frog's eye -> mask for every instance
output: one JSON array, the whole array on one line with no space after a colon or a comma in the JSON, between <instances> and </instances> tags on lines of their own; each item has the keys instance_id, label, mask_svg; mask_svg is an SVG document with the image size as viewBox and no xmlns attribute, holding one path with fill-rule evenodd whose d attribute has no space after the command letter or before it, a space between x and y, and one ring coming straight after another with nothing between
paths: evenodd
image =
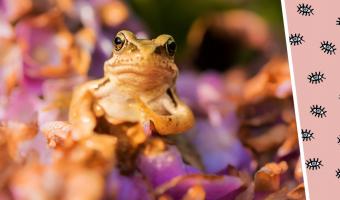
<instances>
[{"instance_id":1,"label":"frog's eye","mask_svg":"<svg viewBox=\"0 0 340 200\"><path fill-rule=\"evenodd\" d=\"M166 48L166 52L169 54L167 55L174 56L176 51L177 46L175 41L173 41L175 40L171 38L166 42L165 46Z\"/></svg>"},{"instance_id":2,"label":"frog's eye","mask_svg":"<svg viewBox=\"0 0 340 200\"><path fill-rule=\"evenodd\" d=\"M116 37L114 38L113 43L115 50L118 51L122 48L125 42L125 38L123 34L118 33Z\"/></svg>"}]
</instances>

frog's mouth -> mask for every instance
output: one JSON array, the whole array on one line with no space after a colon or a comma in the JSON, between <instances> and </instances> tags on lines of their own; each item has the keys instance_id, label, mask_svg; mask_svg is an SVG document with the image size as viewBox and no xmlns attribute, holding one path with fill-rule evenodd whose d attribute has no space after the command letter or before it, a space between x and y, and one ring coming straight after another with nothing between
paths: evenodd
<instances>
[{"instance_id":1,"label":"frog's mouth","mask_svg":"<svg viewBox=\"0 0 340 200\"><path fill-rule=\"evenodd\" d=\"M149 75L151 71L157 71L155 70L146 70L142 67L140 67L137 65L120 65L116 66L110 66L110 70L109 68L110 73L117 75L128 74L133 74L143 76L147 76Z\"/></svg>"},{"instance_id":2,"label":"frog's mouth","mask_svg":"<svg viewBox=\"0 0 340 200\"><path fill-rule=\"evenodd\" d=\"M172 68L168 67L153 66L133 65L111 65L106 69L108 73L119 76L121 75L125 75L129 74L137 76L143 76L151 78L162 77L167 77L172 78L176 77L177 73L177 71Z\"/></svg>"},{"instance_id":3,"label":"frog's mouth","mask_svg":"<svg viewBox=\"0 0 340 200\"><path fill-rule=\"evenodd\" d=\"M167 85L171 85L175 80L177 75L176 71L170 69L170 68L166 69L162 67L149 67L134 65L117 65L115 66L111 66L106 69L106 73L113 77L120 82L132 86L150 88Z\"/></svg>"}]
</instances>

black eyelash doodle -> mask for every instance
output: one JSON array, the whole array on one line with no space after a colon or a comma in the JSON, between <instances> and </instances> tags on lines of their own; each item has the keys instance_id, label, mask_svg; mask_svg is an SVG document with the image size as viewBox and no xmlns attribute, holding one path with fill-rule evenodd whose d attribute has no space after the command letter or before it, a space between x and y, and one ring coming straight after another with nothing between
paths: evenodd
<instances>
[{"instance_id":1,"label":"black eyelash doodle","mask_svg":"<svg viewBox=\"0 0 340 200\"><path fill-rule=\"evenodd\" d=\"M326 112L325 107L320 106L316 105L312 105L310 108L311 109L310 111L312 114L313 115L316 117L321 118L326 117L327 110Z\"/></svg>"},{"instance_id":2,"label":"black eyelash doodle","mask_svg":"<svg viewBox=\"0 0 340 200\"><path fill-rule=\"evenodd\" d=\"M340 144L340 136L338 136L337 139L337 143Z\"/></svg>"},{"instance_id":3,"label":"black eyelash doodle","mask_svg":"<svg viewBox=\"0 0 340 200\"><path fill-rule=\"evenodd\" d=\"M289 38L290 44L290 45L294 45L294 46L302 44L302 42L304 42L303 36L299 33L298 34L294 33L296 34L291 34Z\"/></svg>"},{"instance_id":4,"label":"black eyelash doodle","mask_svg":"<svg viewBox=\"0 0 340 200\"><path fill-rule=\"evenodd\" d=\"M310 141L315 138L314 137L313 135L315 134L312 132L310 132L312 131L307 129L303 130L302 128L301 133L303 141Z\"/></svg>"},{"instance_id":5,"label":"black eyelash doodle","mask_svg":"<svg viewBox=\"0 0 340 200\"><path fill-rule=\"evenodd\" d=\"M332 55L335 54L336 49L334 44L331 42L327 41L323 41L322 43L321 41L321 45L320 48L324 53Z\"/></svg>"},{"instance_id":6,"label":"black eyelash doodle","mask_svg":"<svg viewBox=\"0 0 340 200\"><path fill-rule=\"evenodd\" d=\"M321 166L323 166L321 162L323 161L319 160L319 158L311 158L308 160L306 160L306 168L310 170L316 170L321 168Z\"/></svg>"},{"instance_id":7,"label":"black eyelash doodle","mask_svg":"<svg viewBox=\"0 0 340 200\"><path fill-rule=\"evenodd\" d=\"M339 168L334 172L336 172L336 176L339 180L340 176L340 169Z\"/></svg>"},{"instance_id":8,"label":"black eyelash doodle","mask_svg":"<svg viewBox=\"0 0 340 200\"><path fill-rule=\"evenodd\" d=\"M338 17L338 19L336 21L336 25L340 25L340 17Z\"/></svg>"},{"instance_id":9,"label":"black eyelash doodle","mask_svg":"<svg viewBox=\"0 0 340 200\"><path fill-rule=\"evenodd\" d=\"M314 15L313 10L314 12L314 10L311 5L302 3L303 4L300 4L296 7L298 8L297 12L303 16L307 16Z\"/></svg>"},{"instance_id":10,"label":"black eyelash doodle","mask_svg":"<svg viewBox=\"0 0 340 200\"><path fill-rule=\"evenodd\" d=\"M322 83L325 78L326 80L326 77L324 77L324 73L321 73L320 71L318 72L310 73L307 78L308 78L309 82L313 84L319 84L321 81Z\"/></svg>"}]
</instances>

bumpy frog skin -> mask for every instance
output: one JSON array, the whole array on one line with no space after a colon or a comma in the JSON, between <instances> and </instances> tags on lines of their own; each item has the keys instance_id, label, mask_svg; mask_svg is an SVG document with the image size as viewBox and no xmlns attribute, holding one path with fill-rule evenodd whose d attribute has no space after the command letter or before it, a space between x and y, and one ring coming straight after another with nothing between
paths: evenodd
<instances>
[{"instance_id":1,"label":"bumpy frog skin","mask_svg":"<svg viewBox=\"0 0 340 200\"><path fill-rule=\"evenodd\" d=\"M90 81L76 88L73 95L70 108L69 119L74 128L74 137L78 139L89 136L93 133L97 123L97 118L104 117L110 123L114 125L118 125L123 122L139 122L143 124L151 123L159 134L164 135L180 133L187 130L193 126L194 122L194 118L191 111L177 96L175 90L175 84L178 73L178 69L174 61L174 55L176 46L173 38L169 35L161 35L156 38L151 40L143 39L139 39L132 33L128 31L120 31L114 39L114 47L112 57L104 63L104 77L98 80Z\"/></svg>"}]
</instances>

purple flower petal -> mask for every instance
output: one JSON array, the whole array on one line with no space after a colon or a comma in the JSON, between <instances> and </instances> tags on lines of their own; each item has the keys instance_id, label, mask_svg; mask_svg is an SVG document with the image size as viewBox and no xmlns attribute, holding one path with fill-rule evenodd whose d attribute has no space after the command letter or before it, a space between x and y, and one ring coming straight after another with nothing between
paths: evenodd
<instances>
[{"instance_id":1,"label":"purple flower petal","mask_svg":"<svg viewBox=\"0 0 340 200\"><path fill-rule=\"evenodd\" d=\"M0 66L1 66L0 73L0 96L4 97L11 93L11 92L20 81L21 81L22 77L22 59L20 49L16 43L15 43L10 39L1 38L1 35L0 37L0 47L1 51Z\"/></svg>"},{"instance_id":2,"label":"purple flower petal","mask_svg":"<svg viewBox=\"0 0 340 200\"><path fill-rule=\"evenodd\" d=\"M34 78L30 77L26 74L24 73L22 77L21 84L22 89L33 94L37 96L41 96L42 94L42 88L44 81L44 79L40 78Z\"/></svg>"},{"instance_id":3,"label":"purple flower petal","mask_svg":"<svg viewBox=\"0 0 340 200\"><path fill-rule=\"evenodd\" d=\"M39 97L35 96L28 92L21 89L18 89L14 91L13 92L9 98L8 103L6 106L6 110L4 118L4 120L12 121L16 121L25 123L36 122L37 120L37 109L41 102L38 98Z\"/></svg>"},{"instance_id":4,"label":"purple flower petal","mask_svg":"<svg viewBox=\"0 0 340 200\"><path fill-rule=\"evenodd\" d=\"M0 13L0 38L2 39L4 38L9 39L14 37L14 32L13 28L10 23L11 22L8 22ZM1 9L1 4L2 0L0 0L0 11Z\"/></svg>"},{"instance_id":5,"label":"purple flower petal","mask_svg":"<svg viewBox=\"0 0 340 200\"><path fill-rule=\"evenodd\" d=\"M235 116L231 115L224 118L226 126L220 126L216 127L211 124L207 120L197 119L196 123L196 127L192 130L188 136L189 140L195 147L200 156L206 171L211 173L215 173L225 169L229 164L239 169L249 169L251 159L249 154L242 145L235 135L238 127L237 122Z\"/></svg>"},{"instance_id":6,"label":"purple flower petal","mask_svg":"<svg viewBox=\"0 0 340 200\"><path fill-rule=\"evenodd\" d=\"M194 112L198 115L208 116L210 122L216 125L220 125L223 120L223 115L235 109L235 105L227 98L226 89L223 82L221 75L215 72L207 72L199 75L191 71L182 72L177 82L177 89L178 93L181 98L185 102L192 108Z\"/></svg>"},{"instance_id":7,"label":"purple flower petal","mask_svg":"<svg viewBox=\"0 0 340 200\"><path fill-rule=\"evenodd\" d=\"M147 200L151 199L151 198L147 191L146 184L140 177L129 177L121 175L120 175L118 171L114 170L110 173L110 174L107 179L106 190L106 196L108 199L127 200L125 199L134 200Z\"/></svg>"},{"instance_id":8,"label":"purple flower petal","mask_svg":"<svg viewBox=\"0 0 340 200\"><path fill-rule=\"evenodd\" d=\"M245 189L243 181L240 178L231 176L225 176L203 175L188 175L186 176L180 177L176 180L171 181L168 185L164 185L158 188L158 191L161 191L163 193L169 194L175 199L179 199L192 187L198 185L203 187L206 194L206 200L229 199L233 199Z\"/></svg>"},{"instance_id":9,"label":"purple flower petal","mask_svg":"<svg viewBox=\"0 0 340 200\"><path fill-rule=\"evenodd\" d=\"M28 18L19 22L16 26L16 31L17 39L22 48L24 67L24 72L28 77L38 79L68 77L77 74L84 75L87 71L90 59L85 57L89 56L86 48L84 49L76 42L74 36L69 32L61 19L60 13L56 11L51 11L38 16L29 18Z\"/></svg>"},{"instance_id":10,"label":"purple flower petal","mask_svg":"<svg viewBox=\"0 0 340 200\"><path fill-rule=\"evenodd\" d=\"M24 44L24 51L25 73L32 77L41 77L40 72L41 68L45 65L59 65L61 61L61 56L60 52L58 48L57 41L54 30L50 27L46 26L36 26L33 22L28 19L21 22L16 26L16 30L18 39Z\"/></svg>"},{"instance_id":11,"label":"purple flower petal","mask_svg":"<svg viewBox=\"0 0 340 200\"><path fill-rule=\"evenodd\" d=\"M149 155L141 154L138 160L138 166L142 173L151 182L154 187L158 186L170 180L175 177L187 174L188 173L192 173L195 171L193 168L189 168L182 160L181 156L178 150L173 146L169 146L166 151L160 153Z\"/></svg>"},{"instance_id":12,"label":"purple flower petal","mask_svg":"<svg viewBox=\"0 0 340 200\"><path fill-rule=\"evenodd\" d=\"M223 83L220 75L216 73L212 72L207 72L209 73L204 73L200 78L198 84L198 91L197 89L198 95L198 100L200 105L203 110L207 107L218 104L222 101L224 91L223 90Z\"/></svg>"},{"instance_id":13,"label":"purple flower petal","mask_svg":"<svg viewBox=\"0 0 340 200\"><path fill-rule=\"evenodd\" d=\"M32 7L32 1L30 0L0 0L0 15L1 15L5 18L10 21L14 21L18 19L20 17L28 12Z\"/></svg>"},{"instance_id":14,"label":"purple flower petal","mask_svg":"<svg viewBox=\"0 0 340 200\"><path fill-rule=\"evenodd\" d=\"M19 152L19 156L22 158L28 158L29 154L33 152L37 154L39 157L39 162L43 164L50 164L52 161L52 151L46 144L46 139L42 133L40 131L33 139L25 141L21 144L18 150Z\"/></svg>"},{"instance_id":15,"label":"purple flower petal","mask_svg":"<svg viewBox=\"0 0 340 200\"><path fill-rule=\"evenodd\" d=\"M79 85L85 81L85 78L80 76L76 77L67 78L63 79L50 79L43 82L42 87L42 94L44 98L44 101L38 109L39 114L38 123L41 124L52 121L67 121L68 118L69 104L71 100L73 89L75 86Z\"/></svg>"},{"instance_id":16,"label":"purple flower petal","mask_svg":"<svg viewBox=\"0 0 340 200\"><path fill-rule=\"evenodd\" d=\"M177 84L177 90L178 94L184 102L186 102L190 107L194 109L197 108L198 104L197 86L198 84L198 76L195 72L191 71L182 71L180 76L178 77Z\"/></svg>"},{"instance_id":17,"label":"purple flower petal","mask_svg":"<svg viewBox=\"0 0 340 200\"><path fill-rule=\"evenodd\" d=\"M191 187L197 185L203 186L205 191L207 194L207 199L230 198L239 193L243 183L238 177L224 176L214 176L200 175L199 171L191 166L187 166L182 160L179 152L174 146L170 146L163 152L158 152L154 154L146 154L140 155L138 162L138 166L143 175L149 180L154 187L159 187L155 190L159 193L166 193L171 195L175 199L180 199L187 191Z\"/></svg>"}]
</instances>

